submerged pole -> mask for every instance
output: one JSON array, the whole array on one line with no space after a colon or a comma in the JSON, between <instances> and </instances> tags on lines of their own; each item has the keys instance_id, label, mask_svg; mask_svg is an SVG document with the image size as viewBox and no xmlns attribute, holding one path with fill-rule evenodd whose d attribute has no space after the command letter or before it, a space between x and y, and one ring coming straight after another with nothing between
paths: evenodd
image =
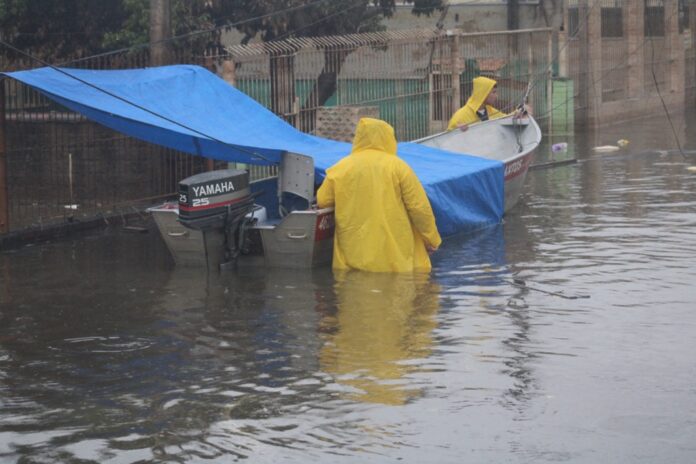
<instances>
[{"instance_id":1,"label":"submerged pole","mask_svg":"<svg viewBox=\"0 0 696 464\"><path fill-rule=\"evenodd\" d=\"M9 207L7 171L6 154L6 136L5 93L5 82L4 78L0 78L0 233L7 233L9 230Z\"/></svg>"}]
</instances>

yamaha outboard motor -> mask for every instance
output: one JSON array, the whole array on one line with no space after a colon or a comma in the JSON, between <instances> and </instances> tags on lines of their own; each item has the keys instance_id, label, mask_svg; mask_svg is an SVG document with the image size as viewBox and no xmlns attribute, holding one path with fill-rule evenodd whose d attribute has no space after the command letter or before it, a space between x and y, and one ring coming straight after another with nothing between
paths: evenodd
<instances>
[{"instance_id":1,"label":"yamaha outboard motor","mask_svg":"<svg viewBox=\"0 0 696 464\"><path fill-rule=\"evenodd\" d=\"M245 217L254 207L253 196L250 191L249 182L249 175L247 171L227 169L207 172L189 177L179 182L179 221L186 227L202 231L205 237L206 232L222 232L224 236L223 256L217 258L221 259L223 263L234 260L239 254L244 238L244 227ZM206 246L206 254L214 251Z\"/></svg>"}]
</instances>

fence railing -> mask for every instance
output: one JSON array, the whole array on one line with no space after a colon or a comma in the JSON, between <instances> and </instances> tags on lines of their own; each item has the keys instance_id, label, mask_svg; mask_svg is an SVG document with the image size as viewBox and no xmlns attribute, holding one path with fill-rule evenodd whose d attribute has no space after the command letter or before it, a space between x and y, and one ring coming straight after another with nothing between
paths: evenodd
<instances>
[{"instance_id":1,"label":"fence railing","mask_svg":"<svg viewBox=\"0 0 696 464\"><path fill-rule=\"evenodd\" d=\"M321 106L377 106L381 118L393 125L399 140L415 139L445 128L451 114L466 101L470 93L472 79L480 74L492 76L499 80L499 95L507 108L518 104L530 81L535 82L534 103L541 114L547 114L548 88L550 73L550 29L470 34L434 32L430 30L395 31L330 37L287 40L279 44L258 44L228 47L225 54L215 57L232 71L235 85L303 131L312 132L315 128L317 108Z\"/></svg>"},{"instance_id":2,"label":"fence railing","mask_svg":"<svg viewBox=\"0 0 696 464\"><path fill-rule=\"evenodd\" d=\"M376 33L306 39L290 39L281 42L228 47L224 50L197 50L178 48L171 52L172 63L199 64L219 73L252 97L301 130L311 132L315 129L317 109L321 106L377 106L382 118L394 125L398 138L404 140L415 139L443 129L454 110L469 98L471 80L479 74L491 75L499 80L500 96L504 107L515 106L531 80L535 85L533 104L541 118L546 114L550 65L550 30L542 29L481 34L450 34L419 30ZM10 79L3 79L2 85L5 107L5 156L7 173L9 226L4 231L14 231L128 211L143 203L175 194L178 180L211 167L203 159L142 142L101 127L59 106L32 89ZM111 54L71 62L67 66L93 69L114 69L142 67L150 63L146 50ZM0 67L5 71L36 67L35 63L24 61L9 62L0 57ZM251 170L255 178L273 174L266 168Z\"/></svg>"}]
</instances>

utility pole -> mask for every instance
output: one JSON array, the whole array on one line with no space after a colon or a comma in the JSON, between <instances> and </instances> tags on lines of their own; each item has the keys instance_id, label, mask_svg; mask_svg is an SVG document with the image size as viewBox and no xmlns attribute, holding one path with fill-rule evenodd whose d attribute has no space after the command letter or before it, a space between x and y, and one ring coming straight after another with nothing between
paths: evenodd
<instances>
[{"instance_id":1,"label":"utility pole","mask_svg":"<svg viewBox=\"0 0 696 464\"><path fill-rule=\"evenodd\" d=\"M170 63L170 48L167 39L171 39L171 15L170 0L150 0L150 29L149 33L150 39L150 62L151 66L160 66Z\"/></svg>"}]
</instances>

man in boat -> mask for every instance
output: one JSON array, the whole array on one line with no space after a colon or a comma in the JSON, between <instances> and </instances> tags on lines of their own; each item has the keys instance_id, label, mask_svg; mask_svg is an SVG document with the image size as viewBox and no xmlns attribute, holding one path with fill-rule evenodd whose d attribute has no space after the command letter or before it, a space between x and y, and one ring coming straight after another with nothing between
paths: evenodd
<instances>
[{"instance_id":1,"label":"man in boat","mask_svg":"<svg viewBox=\"0 0 696 464\"><path fill-rule=\"evenodd\" d=\"M396 272L431 271L429 255L438 248L441 242L430 203L420 182L411 168L397 156L397 144L393 127L379 119L363 118L358 123L351 153L326 171L326 177L317 193L317 203L320 208L335 207L335 226L333 265L334 270L360 270L374 272Z\"/></svg>"},{"instance_id":2,"label":"man in boat","mask_svg":"<svg viewBox=\"0 0 696 464\"><path fill-rule=\"evenodd\" d=\"M463 131L467 130L468 126L473 123L500 118L509 115L495 108L498 100L497 87L497 81L483 76L480 76L473 79L473 87L472 94L464 106L454 113L448 124L448 130L452 130L458 128ZM517 112L516 116L521 116L529 110L525 105L523 109Z\"/></svg>"}]
</instances>

